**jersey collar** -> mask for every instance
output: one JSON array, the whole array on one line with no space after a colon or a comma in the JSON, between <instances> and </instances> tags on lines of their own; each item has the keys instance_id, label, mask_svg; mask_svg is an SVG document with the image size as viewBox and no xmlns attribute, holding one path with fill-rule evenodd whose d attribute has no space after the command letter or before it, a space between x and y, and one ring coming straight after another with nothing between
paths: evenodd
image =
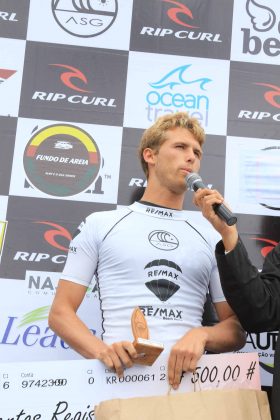
<instances>
[{"instance_id":1,"label":"jersey collar","mask_svg":"<svg viewBox=\"0 0 280 420\"><path fill-rule=\"evenodd\" d=\"M134 202L132 205L128 206L129 209L138 213L144 214L148 216L166 219L171 220L186 220L187 218L187 212L184 210L177 210L161 207L156 206L148 205L138 202Z\"/></svg>"}]
</instances>

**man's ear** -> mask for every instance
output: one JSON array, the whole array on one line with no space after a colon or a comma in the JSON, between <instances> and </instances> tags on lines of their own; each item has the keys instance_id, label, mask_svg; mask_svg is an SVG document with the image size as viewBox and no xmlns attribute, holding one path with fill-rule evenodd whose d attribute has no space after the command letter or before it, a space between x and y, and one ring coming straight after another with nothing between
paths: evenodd
<instances>
[{"instance_id":1,"label":"man's ear","mask_svg":"<svg viewBox=\"0 0 280 420\"><path fill-rule=\"evenodd\" d=\"M143 151L143 158L147 164L148 163L153 164L155 161L155 154L156 154L154 150L150 148L145 148Z\"/></svg>"}]
</instances>

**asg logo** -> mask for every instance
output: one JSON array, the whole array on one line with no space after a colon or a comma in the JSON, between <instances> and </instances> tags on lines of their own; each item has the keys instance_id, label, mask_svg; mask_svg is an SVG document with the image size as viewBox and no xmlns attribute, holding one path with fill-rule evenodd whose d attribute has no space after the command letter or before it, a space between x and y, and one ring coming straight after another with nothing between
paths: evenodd
<instances>
[{"instance_id":1,"label":"asg logo","mask_svg":"<svg viewBox=\"0 0 280 420\"><path fill-rule=\"evenodd\" d=\"M52 9L53 15L56 21L63 30L72 35L85 38L97 36L107 31L114 22L116 18L118 10L118 4L117 0L52 0Z\"/></svg>"},{"instance_id":2,"label":"asg logo","mask_svg":"<svg viewBox=\"0 0 280 420\"><path fill-rule=\"evenodd\" d=\"M92 93L92 90L88 90L88 80L85 74L77 67L59 63L57 63L48 65L58 69L59 73L58 77L62 83L64 88L66 88L65 92L53 92L35 91L32 96L32 100L50 102L63 103L67 102L73 105L78 104L89 106L102 107L116 107L115 98L100 97L92 95L83 95L80 93ZM79 94L68 94L69 90L79 93Z\"/></svg>"},{"instance_id":3,"label":"asg logo","mask_svg":"<svg viewBox=\"0 0 280 420\"><path fill-rule=\"evenodd\" d=\"M254 35L251 34L251 30L248 28L241 28L243 35L243 53L253 55L257 55L263 51L267 56L274 57L278 56L280 53L280 42L279 38L280 30L280 21L277 22L277 17L275 11L271 8L267 6L265 0L247 0L246 5L246 11L253 29ZM272 32L277 33L275 37L269 37L259 36L258 33L267 34L265 33Z\"/></svg>"},{"instance_id":4,"label":"asg logo","mask_svg":"<svg viewBox=\"0 0 280 420\"><path fill-rule=\"evenodd\" d=\"M174 37L178 39L184 39L197 40L209 42L214 42L218 43L222 42L220 33L215 33L198 31L199 27L193 22L194 18L193 13L190 8L183 3L178 1L170 0L162 0L162 2L167 8L166 14L170 22L171 23L184 29L175 30L170 28L156 27L148 27L144 26L140 33L142 35L158 37Z\"/></svg>"},{"instance_id":5,"label":"asg logo","mask_svg":"<svg viewBox=\"0 0 280 420\"><path fill-rule=\"evenodd\" d=\"M150 88L146 95L147 108L147 119L150 121L155 121L160 112L172 112L173 109L178 110L178 109L187 111L191 116L193 112L198 119L206 126L208 125L208 115L210 103L209 97L207 95L207 84L211 82L212 80L206 77L202 78L195 78L192 74L191 70L191 65L187 64L174 69L165 74L158 80L149 84Z\"/></svg>"}]
</instances>

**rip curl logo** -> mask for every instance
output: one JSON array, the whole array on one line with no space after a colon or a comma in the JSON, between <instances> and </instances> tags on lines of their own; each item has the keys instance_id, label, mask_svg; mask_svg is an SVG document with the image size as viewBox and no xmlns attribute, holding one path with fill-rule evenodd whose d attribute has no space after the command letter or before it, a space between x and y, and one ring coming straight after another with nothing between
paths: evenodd
<instances>
[{"instance_id":1,"label":"rip curl logo","mask_svg":"<svg viewBox=\"0 0 280 420\"><path fill-rule=\"evenodd\" d=\"M255 85L262 86L266 88L267 88L263 96L267 103L268 103L274 107L280 109L280 87L272 84L266 83L260 83L256 82Z\"/></svg>"},{"instance_id":2,"label":"rip curl logo","mask_svg":"<svg viewBox=\"0 0 280 420\"><path fill-rule=\"evenodd\" d=\"M63 251L67 251L69 249L65 246L64 246L57 241L58 237L64 241L66 240L67 242L71 241L72 238L70 233L67 229L62 226L55 223L50 222L46 221L36 221L38 222L33 222L35 223L45 225L51 227L52 229L47 230L44 234L44 238L46 241L48 243L53 247Z\"/></svg>"},{"instance_id":3,"label":"rip curl logo","mask_svg":"<svg viewBox=\"0 0 280 420\"><path fill-rule=\"evenodd\" d=\"M261 241L270 245L264 246L261 250L261 255L265 258L269 252L271 252L277 244L277 242L266 238L260 238L254 237L250 239L252 239L257 241Z\"/></svg>"},{"instance_id":4,"label":"rip curl logo","mask_svg":"<svg viewBox=\"0 0 280 420\"><path fill-rule=\"evenodd\" d=\"M159 249L168 251L176 249L179 245L179 241L178 240L173 234L166 231L161 230L157 230L151 232L148 237L150 244L156 248Z\"/></svg>"},{"instance_id":5,"label":"rip curl logo","mask_svg":"<svg viewBox=\"0 0 280 420\"><path fill-rule=\"evenodd\" d=\"M0 85L16 73L16 70L2 69L0 69Z\"/></svg>"},{"instance_id":6,"label":"rip curl logo","mask_svg":"<svg viewBox=\"0 0 280 420\"><path fill-rule=\"evenodd\" d=\"M65 71L61 72L60 77L61 82L66 86L71 89L80 92L89 93L93 92L92 91L85 89L81 87L77 86L77 80L81 85L81 83L87 85L88 83L87 77L82 72L82 71L75 67L63 64L50 64L50 66L56 67L67 70L68 71Z\"/></svg>"},{"instance_id":7,"label":"rip curl logo","mask_svg":"<svg viewBox=\"0 0 280 420\"><path fill-rule=\"evenodd\" d=\"M52 9L53 15L56 21L61 28L70 34L79 37L92 37L97 36L108 30L112 25L116 18L118 10L118 4L117 0L52 0Z\"/></svg>"},{"instance_id":8,"label":"rip curl logo","mask_svg":"<svg viewBox=\"0 0 280 420\"><path fill-rule=\"evenodd\" d=\"M268 31L274 27L276 20L276 16L273 10L263 4L259 1L253 0L247 0L246 7L246 12L250 17L252 25L254 30L260 32L264 32ZM280 21L277 28L280 33Z\"/></svg>"},{"instance_id":9,"label":"rip curl logo","mask_svg":"<svg viewBox=\"0 0 280 420\"><path fill-rule=\"evenodd\" d=\"M164 3L166 3L170 4L170 7L167 12L168 17L175 23L182 26L189 28L195 29L200 27L196 26L195 26L188 23L184 20L192 20L194 19L192 11L185 5L180 2L172 0L163 0Z\"/></svg>"}]
</instances>

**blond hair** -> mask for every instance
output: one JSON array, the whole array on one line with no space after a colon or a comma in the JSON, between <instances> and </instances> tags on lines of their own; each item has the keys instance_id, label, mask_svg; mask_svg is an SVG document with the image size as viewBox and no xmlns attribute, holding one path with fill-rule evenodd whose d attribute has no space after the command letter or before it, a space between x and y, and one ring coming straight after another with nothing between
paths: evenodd
<instances>
[{"instance_id":1,"label":"blond hair","mask_svg":"<svg viewBox=\"0 0 280 420\"><path fill-rule=\"evenodd\" d=\"M144 149L149 148L153 150L158 151L160 147L166 140L166 131L171 130L177 127L185 128L190 131L201 146L202 146L205 140L205 134L204 130L199 122L196 118L190 117L187 112L176 112L178 113L166 114L158 118L153 125L145 130L142 136L138 150L138 156L139 156L142 168L146 176L148 177L148 166L147 162L143 159L143 153Z\"/></svg>"}]
</instances>

